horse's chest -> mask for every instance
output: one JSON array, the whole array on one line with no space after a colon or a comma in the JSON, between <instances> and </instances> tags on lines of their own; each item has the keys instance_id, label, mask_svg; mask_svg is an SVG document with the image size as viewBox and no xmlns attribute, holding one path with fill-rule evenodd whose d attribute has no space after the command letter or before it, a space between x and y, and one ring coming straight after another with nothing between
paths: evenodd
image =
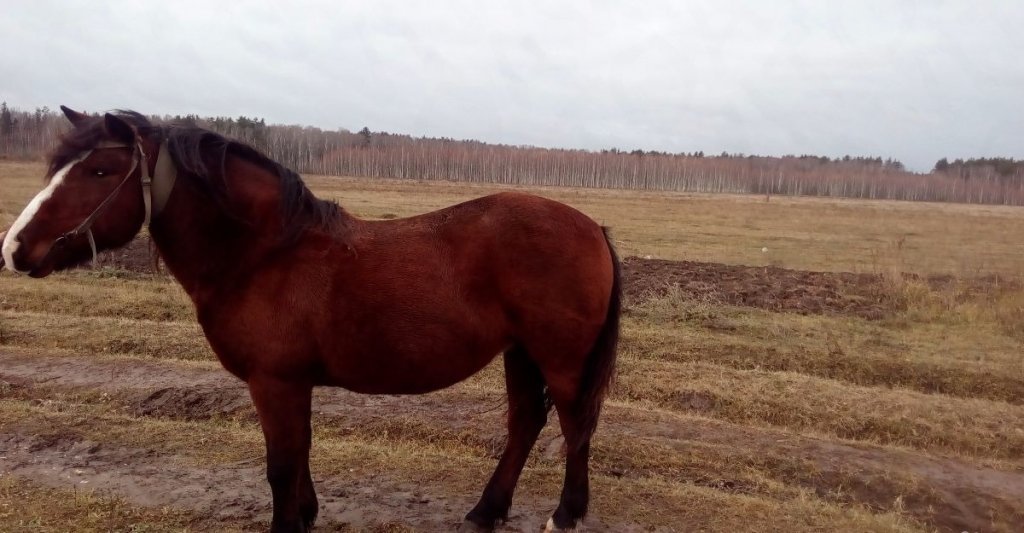
<instances>
[{"instance_id":1,"label":"horse's chest","mask_svg":"<svg viewBox=\"0 0 1024 533\"><path fill-rule=\"evenodd\" d=\"M228 307L199 312L199 321L206 337L222 366L237 377L246 380L253 373L260 373L284 376L296 376L310 372L312 362L309 336L300 323L286 313L274 313L269 310L256 310L249 308Z\"/></svg>"}]
</instances>

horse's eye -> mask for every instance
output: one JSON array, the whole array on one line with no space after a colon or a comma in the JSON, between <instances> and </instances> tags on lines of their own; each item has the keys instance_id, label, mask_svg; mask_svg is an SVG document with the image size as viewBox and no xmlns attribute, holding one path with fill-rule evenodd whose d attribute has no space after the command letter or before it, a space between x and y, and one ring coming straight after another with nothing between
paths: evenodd
<instances>
[{"instance_id":1,"label":"horse's eye","mask_svg":"<svg viewBox=\"0 0 1024 533\"><path fill-rule=\"evenodd\" d=\"M104 176L107 174L106 171L99 169L95 170L94 169L93 173L95 176L100 177Z\"/></svg>"}]
</instances>

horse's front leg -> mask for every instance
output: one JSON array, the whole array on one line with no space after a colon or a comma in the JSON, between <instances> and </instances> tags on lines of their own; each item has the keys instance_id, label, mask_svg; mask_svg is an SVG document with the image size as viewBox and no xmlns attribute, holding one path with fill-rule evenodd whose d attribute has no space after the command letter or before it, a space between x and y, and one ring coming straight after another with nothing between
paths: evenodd
<instances>
[{"instance_id":1,"label":"horse's front leg","mask_svg":"<svg viewBox=\"0 0 1024 533\"><path fill-rule=\"evenodd\" d=\"M250 392L257 410L266 441L267 476L273 495L273 516L271 528L272 533L306 532L311 528L316 516L318 507L309 472L308 462L311 437L310 421L312 388L310 384L287 382L273 377L255 376L248 380Z\"/></svg>"}]
</instances>

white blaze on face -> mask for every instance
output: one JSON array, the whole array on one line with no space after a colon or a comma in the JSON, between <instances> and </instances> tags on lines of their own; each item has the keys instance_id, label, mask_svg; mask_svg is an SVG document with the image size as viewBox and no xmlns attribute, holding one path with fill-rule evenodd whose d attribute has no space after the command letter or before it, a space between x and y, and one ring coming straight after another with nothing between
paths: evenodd
<instances>
[{"instance_id":1,"label":"white blaze on face","mask_svg":"<svg viewBox=\"0 0 1024 533\"><path fill-rule=\"evenodd\" d=\"M16 239L21 231L30 223L44 202L49 199L60 186L64 178L74 165L85 159L92 152L85 152L70 162L54 174L47 186L34 197L22 212L7 232L2 244L2 253L6 267L18 273L26 274L28 272L17 270L14 265L13 256L20 244Z\"/></svg>"}]
</instances>

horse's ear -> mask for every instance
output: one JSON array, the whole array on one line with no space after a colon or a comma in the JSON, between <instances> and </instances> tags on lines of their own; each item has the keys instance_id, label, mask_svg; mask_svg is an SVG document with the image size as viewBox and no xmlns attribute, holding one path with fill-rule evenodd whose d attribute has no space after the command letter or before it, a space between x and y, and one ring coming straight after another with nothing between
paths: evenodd
<instances>
[{"instance_id":1,"label":"horse's ear","mask_svg":"<svg viewBox=\"0 0 1024 533\"><path fill-rule=\"evenodd\" d=\"M73 125L78 126L88 118L86 114L77 112L61 104L60 108L64 114Z\"/></svg>"},{"instance_id":2,"label":"horse's ear","mask_svg":"<svg viewBox=\"0 0 1024 533\"><path fill-rule=\"evenodd\" d=\"M129 143L134 142L137 136L137 131L133 126L120 117L107 112L104 116L104 124L106 132L112 137L124 142Z\"/></svg>"}]
</instances>

